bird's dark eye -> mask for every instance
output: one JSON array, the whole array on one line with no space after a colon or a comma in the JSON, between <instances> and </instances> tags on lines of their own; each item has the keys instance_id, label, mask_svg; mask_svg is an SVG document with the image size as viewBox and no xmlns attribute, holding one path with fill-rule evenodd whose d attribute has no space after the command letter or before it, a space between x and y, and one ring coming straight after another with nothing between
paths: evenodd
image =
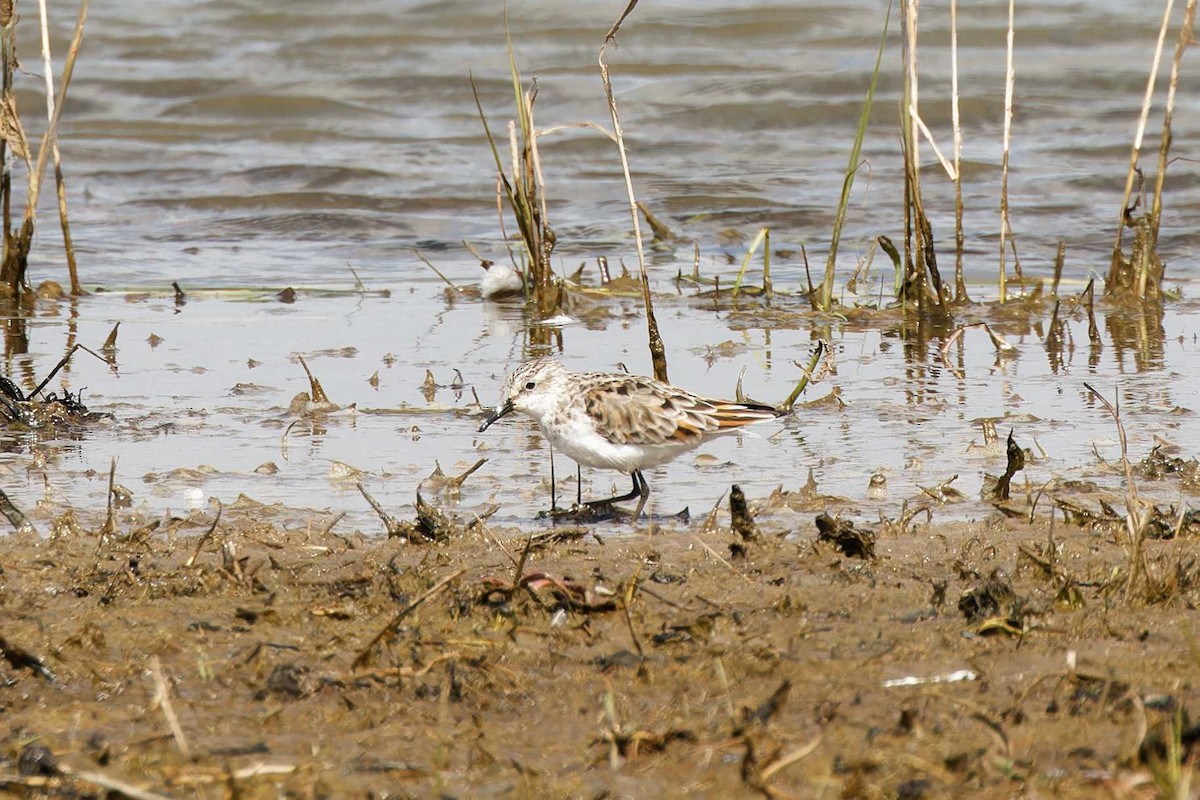
<instances>
[{"instance_id":1,"label":"bird's dark eye","mask_svg":"<svg viewBox=\"0 0 1200 800\"><path fill-rule=\"evenodd\" d=\"M534 389L536 385L534 381L530 381L525 384L525 388L526 390L530 390Z\"/></svg>"}]
</instances>

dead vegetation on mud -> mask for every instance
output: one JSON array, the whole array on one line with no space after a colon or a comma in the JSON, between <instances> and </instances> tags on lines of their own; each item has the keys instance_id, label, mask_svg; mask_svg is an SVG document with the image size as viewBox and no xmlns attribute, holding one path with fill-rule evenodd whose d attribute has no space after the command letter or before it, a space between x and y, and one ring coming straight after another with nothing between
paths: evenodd
<instances>
[{"instance_id":1,"label":"dead vegetation on mud","mask_svg":"<svg viewBox=\"0 0 1200 800\"><path fill-rule=\"evenodd\" d=\"M0 756L0 794L18 797L447 797L766 796L771 797L1184 796L1191 778L1188 710L1199 665L1187 613L1200 598L1200 574L1188 539L1147 540L1144 589L1127 598L1120 519L1033 524L998 513L979 523L923 525L923 517L877 524L815 516L820 497L800 490L749 501L738 490L732 511L700 523L631 534L623 524L554 528L532 535L470 523L429 544L340 533L333 518L243 502L206 514L99 535L105 521L58 516L47 539L20 533L0 540L0 710L7 724Z\"/></svg>"}]
</instances>

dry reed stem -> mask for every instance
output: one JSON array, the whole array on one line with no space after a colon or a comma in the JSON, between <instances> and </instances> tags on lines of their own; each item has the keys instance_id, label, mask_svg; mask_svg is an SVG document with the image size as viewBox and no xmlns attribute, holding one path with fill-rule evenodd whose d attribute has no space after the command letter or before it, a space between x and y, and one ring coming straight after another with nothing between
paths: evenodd
<instances>
[{"instance_id":1,"label":"dry reed stem","mask_svg":"<svg viewBox=\"0 0 1200 800\"><path fill-rule=\"evenodd\" d=\"M162 711L166 719L172 735L181 754L185 760L191 760L191 750L172 705L168 683L162 669L161 662L157 656L152 656L149 661L149 667L155 686L155 693L151 705L157 705Z\"/></svg>"},{"instance_id":2,"label":"dry reed stem","mask_svg":"<svg viewBox=\"0 0 1200 800\"><path fill-rule=\"evenodd\" d=\"M199 556L203 548L213 535L220 521L223 511L223 506L219 499L214 498L217 503L217 510L212 524L204 534L199 538L193 551L184 564L185 568L192 568Z\"/></svg>"},{"instance_id":3,"label":"dry reed stem","mask_svg":"<svg viewBox=\"0 0 1200 800\"><path fill-rule=\"evenodd\" d=\"M1011 141L1012 107L1015 79L1013 58L1015 26L1015 0L1009 0L1006 46L1005 110L1003 136L1002 175L1000 207L1000 235L999 292L999 302L1004 303L1007 299L1007 277L1006 248L1007 238L1010 234L1008 199L1008 179Z\"/></svg>"},{"instance_id":4,"label":"dry reed stem","mask_svg":"<svg viewBox=\"0 0 1200 800\"><path fill-rule=\"evenodd\" d=\"M51 141L60 223L62 231L72 295L79 295L83 293L78 277L77 267L68 218L65 182L62 170L60 150L56 134ZM55 108L53 74L49 36L46 0L39 0L39 10L41 25L41 43L45 76L47 117L48 121L53 120Z\"/></svg>"},{"instance_id":5,"label":"dry reed stem","mask_svg":"<svg viewBox=\"0 0 1200 800\"><path fill-rule=\"evenodd\" d=\"M457 286L432 263L420 253L420 251L414 248L413 252L419 260L432 270L441 280L447 284L450 289L456 292L463 291Z\"/></svg>"},{"instance_id":6,"label":"dry reed stem","mask_svg":"<svg viewBox=\"0 0 1200 800\"><path fill-rule=\"evenodd\" d=\"M921 219L919 173L920 165L916 124L907 110L918 106L919 89L916 65L917 21L920 0L902 0L901 8L904 32L903 43L903 55L905 63L905 93L902 115L903 132L902 137L906 168L906 210L911 211L911 218L907 226L905 254L906 284L912 272L923 273L923 260L921 243L923 236Z\"/></svg>"},{"instance_id":7,"label":"dry reed stem","mask_svg":"<svg viewBox=\"0 0 1200 800\"><path fill-rule=\"evenodd\" d=\"M559 308L561 295L549 259L555 243L555 236L547 221L544 179L541 168L533 112L537 91L536 81L528 92L523 89L511 37L507 32L507 5L505 11L506 37L514 102L518 120L508 124L509 137L510 175L506 174L496 142L487 121L473 76L471 82L476 107L496 165L497 175L517 224L529 259L526 284L528 297L532 298L538 318L544 319L553 315ZM544 325L530 330L534 339L548 339L552 330ZM516 124L520 124L520 139L518 143Z\"/></svg>"},{"instance_id":8,"label":"dry reed stem","mask_svg":"<svg viewBox=\"0 0 1200 800\"><path fill-rule=\"evenodd\" d=\"M51 148L47 146L55 137L76 61L88 12L89 0L82 0L75 28L65 61L54 109L40 143L35 166L30 172L26 207L20 232L15 242L10 242L6 225L6 245L3 264L0 268L0 281L16 289L24 283L28 256L32 243L36 205L39 198L42 179L48 162Z\"/></svg>"},{"instance_id":9,"label":"dry reed stem","mask_svg":"<svg viewBox=\"0 0 1200 800\"><path fill-rule=\"evenodd\" d=\"M1122 241L1127 211L1138 171L1138 161L1149 114L1165 39L1173 6L1175 0L1166 0L1155 52L1132 148L1123 200L1118 216L1117 228L1106 286L1106 295L1115 291L1122 260Z\"/></svg>"},{"instance_id":10,"label":"dry reed stem","mask_svg":"<svg viewBox=\"0 0 1200 800\"><path fill-rule=\"evenodd\" d=\"M582 128L589 128L597 131L613 142L617 142L616 138L611 131L596 123L588 121L573 123L564 123L540 130L535 132L537 137L539 138L566 130L570 130Z\"/></svg>"},{"instance_id":11,"label":"dry reed stem","mask_svg":"<svg viewBox=\"0 0 1200 800\"><path fill-rule=\"evenodd\" d=\"M114 505L115 471L117 464L117 457L112 457L110 461L110 469L106 497L106 518L98 538L98 550L112 536L117 532Z\"/></svg>"},{"instance_id":12,"label":"dry reed stem","mask_svg":"<svg viewBox=\"0 0 1200 800\"><path fill-rule=\"evenodd\" d=\"M923 315L928 312L929 284L943 314L948 314L945 295L936 263L936 257L931 224L924 210L920 184L919 132L921 126L917 115L911 111L919 108L919 87L917 65L917 41L919 10L919 0L908 0L902 4L905 39L904 53L906 64L906 76L904 98L901 111L906 177L906 286L910 284L914 286L919 312ZM908 236L914 244L911 248Z\"/></svg>"},{"instance_id":13,"label":"dry reed stem","mask_svg":"<svg viewBox=\"0 0 1200 800\"><path fill-rule=\"evenodd\" d=\"M83 783L93 784L105 790L106 795L110 792L136 800L174 800L171 796L142 789L124 781L93 770L78 770L60 764L58 770L61 775Z\"/></svg>"},{"instance_id":14,"label":"dry reed stem","mask_svg":"<svg viewBox=\"0 0 1200 800\"><path fill-rule=\"evenodd\" d=\"M955 194L955 232L956 250L955 279L955 302L960 303L970 302L965 285L963 258L965 239L963 224L964 209L962 191L961 163L963 146L963 138L961 126L958 59L957 8L957 0L950 0L951 70L951 86L952 90L951 109L953 136L953 154Z\"/></svg>"},{"instance_id":15,"label":"dry reed stem","mask_svg":"<svg viewBox=\"0 0 1200 800\"><path fill-rule=\"evenodd\" d=\"M762 290L769 304L773 296L773 284L770 272L770 254L771 250L770 235L770 228L765 229L763 256L763 277Z\"/></svg>"},{"instance_id":16,"label":"dry reed stem","mask_svg":"<svg viewBox=\"0 0 1200 800\"><path fill-rule=\"evenodd\" d=\"M556 312L559 306L550 257L555 242L547 221L544 185L538 157L533 107L537 92L536 80L530 90L523 90L508 24L506 3L505 12L506 42L514 94L521 131L520 158L510 122L510 138L513 149L513 174L517 190L516 195L521 211L519 218L527 234L525 238L530 248L530 266L535 298L540 316L544 319Z\"/></svg>"},{"instance_id":17,"label":"dry reed stem","mask_svg":"<svg viewBox=\"0 0 1200 800\"><path fill-rule=\"evenodd\" d=\"M1052 294L1057 297L1063 271L1065 266L1066 243L1063 241L1059 241L1054 266L1052 289Z\"/></svg>"},{"instance_id":18,"label":"dry reed stem","mask_svg":"<svg viewBox=\"0 0 1200 800\"><path fill-rule=\"evenodd\" d=\"M617 142L628 199L637 255L647 322L649 349L656 379L668 383L667 365L664 346L653 309L645 260L637 202L632 182L619 114L605 58L606 51L609 43L616 45L616 35L621 25L637 4L638 0L630 0L621 14L606 34L598 54L599 68L613 125L613 132Z\"/></svg>"},{"instance_id":19,"label":"dry reed stem","mask_svg":"<svg viewBox=\"0 0 1200 800\"><path fill-rule=\"evenodd\" d=\"M15 111L15 100L12 93L12 67L15 62L15 14L8 13L4 21L4 29L0 36L0 76L2 87L0 112L7 127L11 119L13 129L21 133L17 141L24 142L24 135ZM11 200L12 176L10 163L8 137L0 135L0 201L2 220L3 259L0 263L0 282L11 283L8 273L9 253L13 246L13 231L11 221ZM28 161L28 151L24 157ZM25 151L29 150L26 142Z\"/></svg>"},{"instance_id":20,"label":"dry reed stem","mask_svg":"<svg viewBox=\"0 0 1200 800\"><path fill-rule=\"evenodd\" d=\"M759 779L764 782L768 780L778 772L805 758L816 750L823 740L822 734L818 733L811 741L804 745L798 747L785 755L779 757L762 769L759 775ZM763 787L768 790L772 787Z\"/></svg>"},{"instance_id":21,"label":"dry reed stem","mask_svg":"<svg viewBox=\"0 0 1200 800\"><path fill-rule=\"evenodd\" d=\"M17 532L24 533L32 530L32 527L23 513L16 507L2 490L0 490L0 515L7 519Z\"/></svg>"},{"instance_id":22,"label":"dry reed stem","mask_svg":"<svg viewBox=\"0 0 1200 800\"><path fill-rule=\"evenodd\" d=\"M731 572L744 580L748 583L753 585L754 581L745 574L740 571L731 563L723 557L713 548L705 542L696 534L692 534L694 541L698 544L711 556ZM716 510L714 507L713 516L715 516ZM723 493L722 499L725 497Z\"/></svg>"},{"instance_id":23,"label":"dry reed stem","mask_svg":"<svg viewBox=\"0 0 1200 800\"><path fill-rule=\"evenodd\" d=\"M931 147L936 157L949 178L953 181L958 181L957 168L945 157L938 146L932 133L917 111L915 105L910 105L909 112L919 131L925 138Z\"/></svg>"},{"instance_id":24,"label":"dry reed stem","mask_svg":"<svg viewBox=\"0 0 1200 800\"><path fill-rule=\"evenodd\" d=\"M1143 259L1144 263L1139 271L1138 296L1145 298L1149 271L1148 263L1156 257L1162 207L1162 195L1167 167L1171 138L1171 126L1181 63L1184 51L1194 40L1194 29L1197 7L1197 0L1188 0L1183 23L1173 57L1159 150L1158 166L1152 203L1150 211L1150 234L1147 246L1148 257Z\"/></svg>"},{"instance_id":25,"label":"dry reed stem","mask_svg":"<svg viewBox=\"0 0 1200 800\"><path fill-rule=\"evenodd\" d=\"M511 244L504 220L503 208L504 186L503 175L498 172L496 182L496 207L501 235L512 265L515 271L522 276L525 298L528 302L530 291L530 282L527 278L523 265L518 262L516 254ZM479 256L473 252L474 255Z\"/></svg>"}]
</instances>

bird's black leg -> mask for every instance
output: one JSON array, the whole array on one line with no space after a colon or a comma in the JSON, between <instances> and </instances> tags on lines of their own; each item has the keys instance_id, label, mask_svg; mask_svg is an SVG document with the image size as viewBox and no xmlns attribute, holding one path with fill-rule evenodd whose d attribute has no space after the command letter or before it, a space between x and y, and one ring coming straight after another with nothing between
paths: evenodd
<instances>
[{"instance_id":1,"label":"bird's black leg","mask_svg":"<svg viewBox=\"0 0 1200 800\"><path fill-rule=\"evenodd\" d=\"M576 507L583 506L582 495L581 466L577 462L577 498Z\"/></svg>"},{"instance_id":2,"label":"bird's black leg","mask_svg":"<svg viewBox=\"0 0 1200 800\"><path fill-rule=\"evenodd\" d=\"M638 503L632 518L634 522L638 521L650 494L650 489L641 470L635 470L631 473L632 483L632 490L627 494L601 500L590 501L583 505L590 507L608 506L615 503L619 503L637 499Z\"/></svg>"},{"instance_id":3,"label":"bird's black leg","mask_svg":"<svg viewBox=\"0 0 1200 800\"><path fill-rule=\"evenodd\" d=\"M598 500L589 501L583 505L594 507L595 506L604 506L627 501L644 496L642 486L645 480L641 476L640 470L635 470L632 474L633 487L631 491L624 495ZM644 491L648 494L648 488Z\"/></svg>"},{"instance_id":4,"label":"bird's black leg","mask_svg":"<svg viewBox=\"0 0 1200 800\"><path fill-rule=\"evenodd\" d=\"M640 517L650 494L649 486L640 470L636 470L631 474L633 475L635 487L638 491L639 501L637 506L633 515L633 521L635 524Z\"/></svg>"}]
</instances>

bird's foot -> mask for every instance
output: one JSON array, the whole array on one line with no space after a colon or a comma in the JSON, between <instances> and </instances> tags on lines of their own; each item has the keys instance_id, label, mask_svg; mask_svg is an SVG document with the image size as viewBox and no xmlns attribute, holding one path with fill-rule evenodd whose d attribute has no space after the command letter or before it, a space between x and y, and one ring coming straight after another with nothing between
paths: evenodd
<instances>
[{"instance_id":1,"label":"bird's foot","mask_svg":"<svg viewBox=\"0 0 1200 800\"><path fill-rule=\"evenodd\" d=\"M538 519L549 519L556 522L560 521L577 522L604 522L623 517L631 516L629 512L614 505L610 502L594 502L574 505L569 508L553 508L547 511L542 511L537 514Z\"/></svg>"},{"instance_id":2,"label":"bird's foot","mask_svg":"<svg viewBox=\"0 0 1200 800\"><path fill-rule=\"evenodd\" d=\"M620 507L610 500L593 501L568 508L554 508L537 513L537 519L549 519L555 522L562 521L576 523L599 523L617 520L622 521L631 521L633 510ZM661 515L647 513L642 516L644 521L686 524L690 522L690 509L686 507L675 514Z\"/></svg>"}]
</instances>

